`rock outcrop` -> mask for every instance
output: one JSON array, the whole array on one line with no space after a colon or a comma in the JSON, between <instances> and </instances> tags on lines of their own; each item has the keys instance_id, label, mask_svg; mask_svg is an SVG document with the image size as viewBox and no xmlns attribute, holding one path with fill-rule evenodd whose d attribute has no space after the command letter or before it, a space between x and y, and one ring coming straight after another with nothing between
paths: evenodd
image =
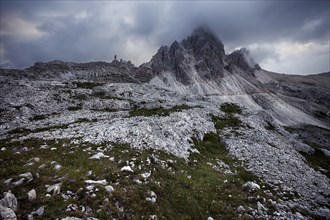
<instances>
[{"instance_id":1,"label":"rock outcrop","mask_svg":"<svg viewBox=\"0 0 330 220\"><path fill-rule=\"evenodd\" d=\"M166 46L162 46L150 61L152 70L156 76L164 72L172 72L177 80L185 85L188 85L193 83L191 72L195 70L199 77L205 80L215 80L223 76L224 63L225 55L224 46L220 40L210 31L205 28L201 27L193 32L191 36L179 43L176 40L170 47Z\"/></svg>"}]
</instances>

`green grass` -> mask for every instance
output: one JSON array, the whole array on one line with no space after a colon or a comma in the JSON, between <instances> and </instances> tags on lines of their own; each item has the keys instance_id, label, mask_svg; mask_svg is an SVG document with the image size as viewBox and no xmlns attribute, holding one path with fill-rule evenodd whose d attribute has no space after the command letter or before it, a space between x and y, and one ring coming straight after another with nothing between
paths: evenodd
<instances>
[{"instance_id":1,"label":"green grass","mask_svg":"<svg viewBox=\"0 0 330 220\"><path fill-rule=\"evenodd\" d=\"M21 127L13 129L8 132L10 134L27 134L32 132L32 131L31 129L23 128L19 128Z\"/></svg>"},{"instance_id":2,"label":"green grass","mask_svg":"<svg viewBox=\"0 0 330 220\"><path fill-rule=\"evenodd\" d=\"M216 129L221 130L228 127L232 128L237 129L242 126L243 126L242 121L241 123L240 119L233 115L229 114L228 114L223 117L213 116L212 117L212 121L214 122L215 126Z\"/></svg>"},{"instance_id":3,"label":"green grass","mask_svg":"<svg viewBox=\"0 0 330 220\"><path fill-rule=\"evenodd\" d=\"M93 89L95 87L104 85L104 83L87 82L74 82L75 85L76 83L77 88L89 89Z\"/></svg>"},{"instance_id":4,"label":"green grass","mask_svg":"<svg viewBox=\"0 0 330 220\"><path fill-rule=\"evenodd\" d=\"M322 128L310 125L306 125L303 127L296 128L292 127L283 127L289 132L295 134L297 134L299 138L303 142L308 145L314 149L314 153L313 154L309 154L304 152L298 152L303 155L310 166L316 170L319 170L323 173L329 178L330 178L330 157L324 154L325 153L321 150L324 149L328 149L327 147L323 146L322 142L316 143L318 140L322 140L323 138L327 138L327 136L325 136L329 134L329 130ZM319 134L315 133L317 132L321 133ZM320 170L321 167L324 170ZM314 137L315 138L310 138L310 137Z\"/></svg>"},{"instance_id":5,"label":"green grass","mask_svg":"<svg viewBox=\"0 0 330 220\"><path fill-rule=\"evenodd\" d=\"M97 92L99 93L94 93L90 96L96 97L102 99L118 100L124 100L123 98L114 96L109 96L102 92Z\"/></svg>"},{"instance_id":6,"label":"green grass","mask_svg":"<svg viewBox=\"0 0 330 220\"><path fill-rule=\"evenodd\" d=\"M32 121L35 121L47 119L48 116L46 115L36 115L32 117L28 120Z\"/></svg>"},{"instance_id":7,"label":"green grass","mask_svg":"<svg viewBox=\"0 0 330 220\"><path fill-rule=\"evenodd\" d=\"M92 109L93 111L106 112L116 112L121 111L119 109L107 108L102 108L98 109Z\"/></svg>"},{"instance_id":8,"label":"green grass","mask_svg":"<svg viewBox=\"0 0 330 220\"><path fill-rule=\"evenodd\" d=\"M268 189L271 188L254 175L244 169L241 162L230 155L225 145L221 140L221 128L234 128L241 125L240 121L231 113L226 113L226 118L212 117L218 132L205 134L203 140L193 139L194 148L200 153L192 152L187 160L175 156L166 152L150 149L138 150L131 148L128 144L112 143L105 143L98 145L83 143L78 145L70 144L70 140L45 141L37 139L31 139L18 142L0 141L0 148L4 147L8 148L0 154L0 192L11 190L18 199L19 207L17 214L19 219L23 218L34 209L45 206L44 219L53 219L59 217L72 216L84 218L91 216L103 219L148 219L150 215L156 215L160 219L206 219L210 216L216 219L240 219L236 210L239 205L256 208L257 201L262 201L263 198L276 200L276 197L266 195L262 190L250 193L242 190L242 185L248 181L254 181ZM109 195L102 186L98 186L99 192L95 192L96 198L87 193L85 179L99 180L104 179L116 189ZM72 191L77 196L65 201L59 194L47 199L45 185L57 183L62 181L61 192ZM26 172L38 173L40 177L17 187L9 186L4 184L4 180L11 178L17 179L17 175ZM189 108L185 106L178 106L171 109L141 109L133 114L138 116L163 115ZM98 152L97 147L105 147L110 145L113 147L109 150L104 152L107 156L114 157L114 161L104 158L97 160L92 160L88 158ZM70 204L88 206L93 209L93 214L89 215L80 211L70 212L65 212L66 207ZM223 169L217 170L213 167L221 160L228 165L232 174L226 174ZM27 201L26 193L33 188L37 191L37 200L31 203ZM157 200L155 204L146 201L147 193L150 189L157 194ZM134 162L134 173L124 173L119 170L130 162ZM53 169L52 160L63 166L58 172ZM35 157L39 157L40 161L29 166L25 165ZM151 175L148 179L144 180L140 174L151 171ZM75 122L89 122L92 120L82 117ZM275 210L268 202L269 214ZM41 164L47 164L45 169L37 169ZM91 176L85 176L89 170L93 171ZM39 149L46 144L49 149ZM90 155L85 149L91 147ZM125 208L122 213L117 206ZM28 151L22 151L23 147L28 147ZM140 180L143 184L137 184L136 180ZM52 147L58 148L52 151ZM15 153L20 150L20 154Z\"/></svg>"},{"instance_id":9,"label":"green grass","mask_svg":"<svg viewBox=\"0 0 330 220\"><path fill-rule=\"evenodd\" d=\"M299 153L303 155L310 165L312 167L316 170L320 170L320 168L321 168L327 171L325 172L321 172L324 173L330 180L330 157L324 154L324 153L319 145L316 146L318 147L314 147L314 153L312 154L301 152ZM310 144L311 147L315 146L315 144Z\"/></svg>"},{"instance_id":10,"label":"green grass","mask_svg":"<svg viewBox=\"0 0 330 220\"><path fill-rule=\"evenodd\" d=\"M270 130L271 131L276 130L274 126L269 122L267 122L267 125L265 127L266 130Z\"/></svg>"},{"instance_id":11,"label":"green grass","mask_svg":"<svg viewBox=\"0 0 330 220\"><path fill-rule=\"evenodd\" d=\"M67 109L70 111L77 111L82 109L83 108L79 105L75 106L69 106Z\"/></svg>"},{"instance_id":12,"label":"green grass","mask_svg":"<svg viewBox=\"0 0 330 220\"><path fill-rule=\"evenodd\" d=\"M19 219L23 218L34 209L45 206L45 213L43 218L48 219L67 216L88 217L89 215L78 211L69 213L64 211L70 203L92 207L94 213L92 216L103 219L115 218L120 219L144 219L155 213L159 218L172 219L205 219L209 216L224 219L232 219L237 217L236 209L239 205L255 207L258 196L267 197L262 191L251 194L242 190L242 184L248 181L256 181L261 184L260 180L238 165L238 161L230 156L224 145L221 141L218 134L208 133L202 141L194 140L195 148L199 150L200 154L194 153L189 157L189 162L170 154L161 151L151 150L144 150L140 151L133 149L127 144L112 144L113 148L104 154L114 157L114 162L105 158L98 160L90 160L90 156L97 152L95 148L107 146L108 144L99 145L85 144L76 145L70 144L70 140L46 141L35 139L31 139L20 142L1 141L0 146L8 149L0 154L1 167L0 172L0 188L2 192L12 190L18 200L19 206L17 213ZM84 181L88 179L98 180L105 179L116 189L113 193L108 195L100 185L95 198L88 195ZM47 199L45 185L57 183L60 177L62 183L61 192L72 191L77 196L66 201L59 194ZM3 184L4 180L11 178L17 179L17 175L26 172L38 173L40 177L17 187L10 186ZM216 164L218 158L229 165L231 170L236 174L228 175L214 169L209 163ZM127 165L127 161L135 161L134 173L128 174L120 171L121 167ZM31 203L27 201L26 193L33 188L37 191L37 200ZM154 205L146 200L146 194L150 189L157 194L157 201ZM30 166L25 166L33 157L39 157L40 161ZM139 174L152 171L151 175L145 182ZM58 172L53 169L52 160L63 166ZM158 162L151 159L151 164L147 162L152 154L158 158ZM82 151L88 147L92 147L92 154ZM115 204L124 207L124 212L119 211ZM37 169L40 164L47 164L45 169ZM86 173L90 170L94 171L92 176L87 177ZM48 149L40 149L40 145L47 144ZM144 182L139 185L133 182L138 179ZM27 147L29 151L22 151L22 147ZM56 150L51 151L50 147L56 147ZM110 202L104 202L107 197ZM20 154L14 153L21 150ZM141 166L141 171L136 167ZM253 199L247 199L251 195Z\"/></svg>"},{"instance_id":13,"label":"green grass","mask_svg":"<svg viewBox=\"0 0 330 220\"><path fill-rule=\"evenodd\" d=\"M228 114L240 114L242 113L242 109L237 105L233 103L225 103L221 105L220 110Z\"/></svg>"},{"instance_id":14,"label":"green grass","mask_svg":"<svg viewBox=\"0 0 330 220\"><path fill-rule=\"evenodd\" d=\"M75 122L75 123L79 123L92 122L97 122L97 121L96 117L95 119L82 118L78 118Z\"/></svg>"},{"instance_id":15,"label":"green grass","mask_svg":"<svg viewBox=\"0 0 330 220\"><path fill-rule=\"evenodd\" d=\"M226 113L225 114L225 115L221 117L212 115L211 117L216 129L219 131L223 130L225 128L230 128L237 129L240 127L245 126L241 121L236 115L242 113L242 112L241 108L237 105L232 103L225 103L221 105L220 110Z\"/></svg>"},{"instance_id":16,"label":"green grass","mask_svg":"<svg viewBox=\"0 0 330 220\"><path fill-rule=\"evenodd\" d=\"M136 108L130 111L129 116L131 117L142 116L146 117L155 116L169 116L171 113L176 112L177 112L184 110L193 108L185 105L181 105L179 106L175 106L171 108L168 109L160 107L161 108L153 108L149 109L147 108Z\"/></svg>"},{"instance_id":17,"label":"green grass","mask_svg":"<svg viewBox=\"0 0 330 220\"><path fill-rule=\"evenodd\" d=\"M15 135L17 134L26 135L32 133L36 133L40 132L53 130L58 129L66 129L71 124L64 124L62 125L57 125L49 126L45 127L37 128L33 130L25 128L17 128L12 130L7 133L9 134Z\"/></svg>"}]
</instances>

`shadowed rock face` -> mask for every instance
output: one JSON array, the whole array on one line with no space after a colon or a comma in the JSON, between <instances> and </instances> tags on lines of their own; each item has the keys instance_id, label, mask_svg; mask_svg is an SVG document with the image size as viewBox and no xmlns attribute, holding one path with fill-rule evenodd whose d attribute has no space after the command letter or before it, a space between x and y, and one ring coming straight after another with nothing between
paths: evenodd
<instances>
[{"instance_id":1,"label":"shadowed rock face","mask_svg":"<svg viewBox=\"0 0 330 220\"><path fill-rule=\"evenodd\" d=\"M156 75L162 73L162 71L167 72L173 72L176 79L185 85L188 85L192 83L191 74L192 71L196 71L201 78L207 80L212 80L217 79L223 76L223 74L225 55L224 46L220 40L210 31L204 28L198 28L186 39L179 43L176 41L172 44L170 48L166 46L162 46L157 53L150 61L152 70Z\"/></svg>"},{"instance_id":2,"label":"shadowed rock face","mask_svg":"<svg viewBox=\"0 0 330 220\"><path fill-rule=\"evenodd\" d=\"M261 69L259 65L255 63L250 55L248 50L245 48L243 48L239 50L236 50L230 54L228 56L229 66L233 66L234 65L249 73L253 74L255 70L259 70Z\"/></svg>"}]
</instances>

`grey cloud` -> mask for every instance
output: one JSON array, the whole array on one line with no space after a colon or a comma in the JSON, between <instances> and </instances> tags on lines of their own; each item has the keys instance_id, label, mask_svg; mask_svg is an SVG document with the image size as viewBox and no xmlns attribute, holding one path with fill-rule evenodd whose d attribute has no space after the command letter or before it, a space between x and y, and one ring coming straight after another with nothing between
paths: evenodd
<instances>
[{"instance_id":1,"label":"grey cloud","mask_svg":"<svg viewBox=\"0 0 330 220\"><path fill-rule=\"evenodd\" d=\"M251 53L257 61L262 62L266 59L277 59L277 52L260 46L267 44L271 44L285 40L294 43L300 43L313 42L329 46L329 1L323 1L207 1L149 2L81 1L77 2L71 1L31 1L27 2L17 1L1 1L1 18L19 12L28 21L37 23L40 30L49 34L36 40L22 41L16 36L1 36L1 43L6 51L5 56L19 67L26 67L32 65L36 61L46 61L57 59L80 62L92 60L111 60L114 54L125 59L130 59L136 64L141 61L141 57L146 57L145 63L161 45L170 44L175 40L181 40L191 33L196 26L207 25L219 36L225 45L226 51L230 52L239 46L262 45L252 49ZM139 52L129 50L126 42L135 42L142 47ZM79 13L86 13L79 17ZM320 65L316 61L314 65Z\"/></svg>"}]
</instances>

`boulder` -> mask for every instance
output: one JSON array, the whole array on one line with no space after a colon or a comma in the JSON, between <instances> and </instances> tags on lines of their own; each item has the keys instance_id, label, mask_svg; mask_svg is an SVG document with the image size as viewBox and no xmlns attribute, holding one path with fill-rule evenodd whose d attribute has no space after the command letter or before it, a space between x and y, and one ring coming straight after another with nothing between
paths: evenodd
<instances>
[{"instance_id":1,"label":"boulder","mask_svg":"<svg viewBox=\"0 0 330 220\"><path fill-rule=\"evenodd\" d=\"M5 207L12 209L15 213L17 210L17 201L16 197L12 194L10 190L9 191L4 193L4 198L0 200L0 206L1 204L4 208Z\"/></svg>"},{"instance_id":2,"label":"boulder","mask_svg":"<svg viewBox=\"0 0 330 220\"><path fill-rule=\"evenodd\" d=\"M260 186L256 183L249 181L243 185L243 190L250 192L252 192L256 191L260 189Z\"/></svg>"},{"instance_id":3,"label":"boulder","mask_svg":"<svg viewBox=\"0 0 330 220\"><path fill-rule=\"evenodd\" d=\"M0 219L7 220L17 220L17 218L15 212L11 209L7 207L5 207L1 205L0 206Z\"/></svg>"},{"instance_id":4,"label":"boulder","mask_svg":"<svg viewBox=\"0 0 330 220\"><path fill-rule=\"evenodd\" d=\"M36 192L35 189L30 190L27 194L28 196L28 198L29 201L34 201L35 200L37 195L36 196Z\"/></svg>"}]
</instances>

